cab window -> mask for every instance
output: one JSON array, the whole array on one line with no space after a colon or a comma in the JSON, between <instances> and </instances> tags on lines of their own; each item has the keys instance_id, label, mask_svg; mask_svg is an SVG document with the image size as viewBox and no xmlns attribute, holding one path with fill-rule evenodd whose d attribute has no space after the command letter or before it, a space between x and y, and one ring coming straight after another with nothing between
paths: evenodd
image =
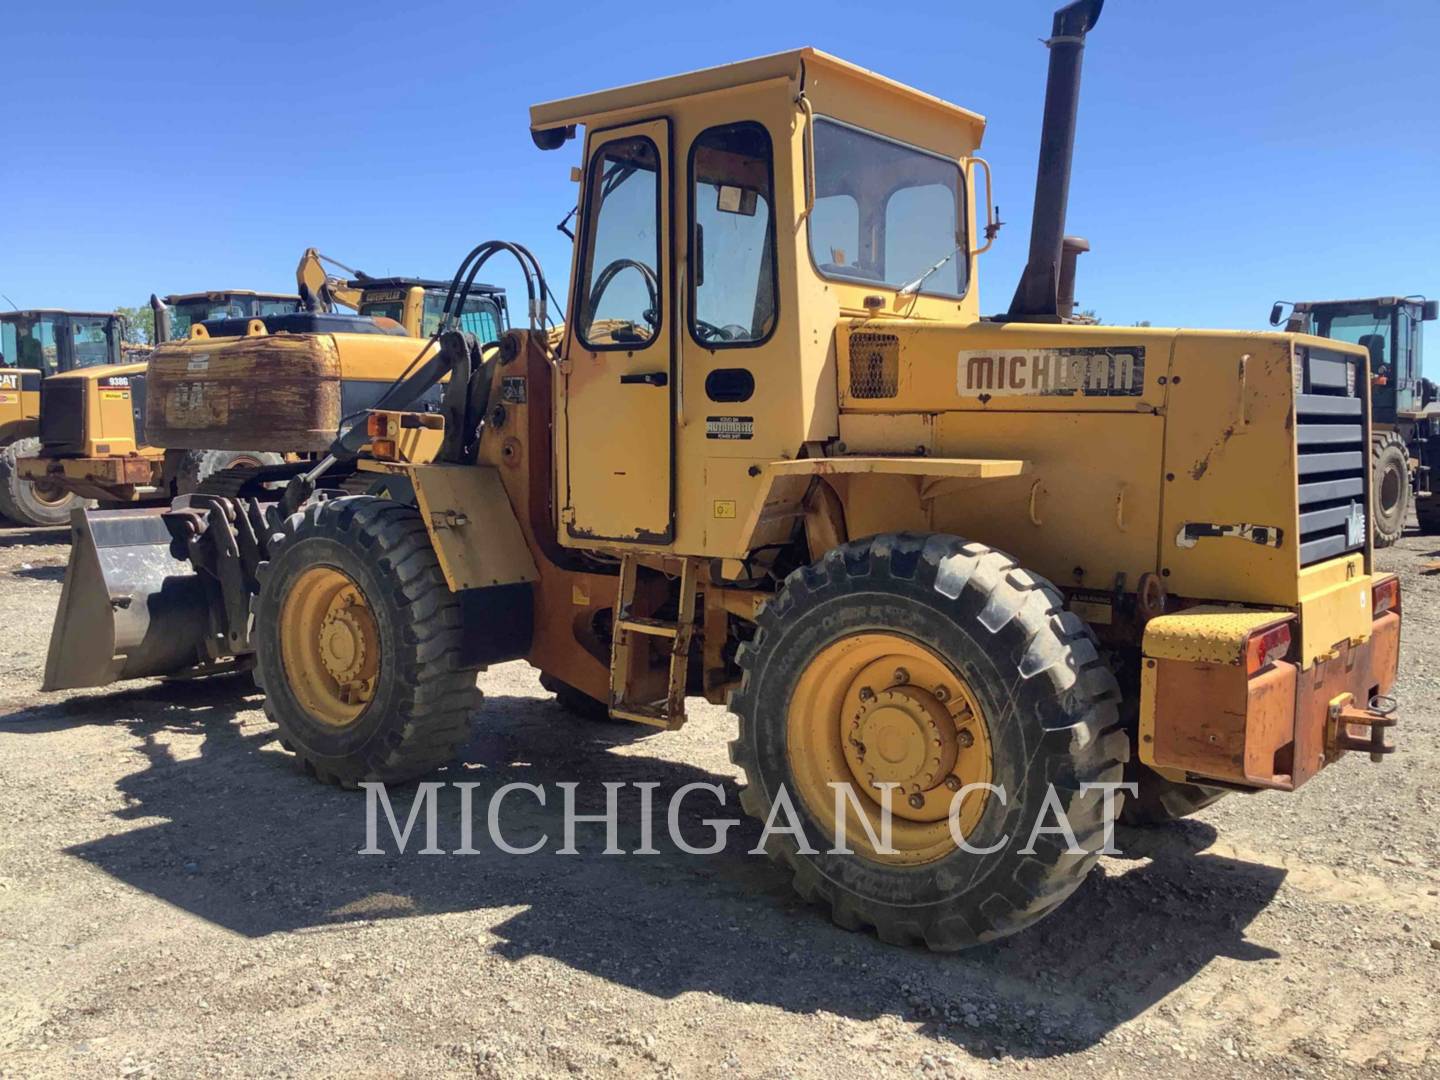
<instances>
[{"instance_id":1,"label":"cab window","mask_svg":"<svg viewBox=\"0 0 1440 1080\"><path fill-rule=\"evenodd\" d=\"M662 316L660 268L660 175L658 150L650 138L630 137L606 142L593 154L587 180L587 232L581 297L578 306L577 331L580 341L591 349L634 349L646 347L658 334Z\"/></svg>"},{"instance_id":2,"label":"cab window","mask_svg":"<svg viewBox=\"0 0 1440 1080\"><path fill-rule=\"evenodd\" d=\"M481 343L497 342L501 332L497 308L489 297L467 297L459 319L459 329L473 335ZM446 293L426 293L424 297L421 336L428 337L434 334L442 322Z\"/></svg>"},{"instance_id":3,"label":"cab window","mask_svg":"<svg viewBox=\"0 0 1440 1080\"><path fill-rule=\"evenodd\" d=\"M761 123L743 122L707 129L696 138L690 153L691 220L690 329L696 341L711 348L753 345L766 340L774 329L777 309L776 264L771 139Z\"/></svg>"},{"instance_id":4,"label":"cab window","mask_svg":"<svg viewBox=\"0 0 1440 1080\"><path fill-rule=\"evenodd\" d=\"M108 364L111 360L109 337L109 320L104 318L72 318L70 322L72 367L79 368Z\"/></svg>"},{"instance_id":5,"label":"cab window","mask_svg":"<svg viewBox=\"0 0 1440 1080\"><path fill-rule=\"evenodd\" d=\"M36 319L22 317L0 323L0 352L5 367L40 370L46 377L59 369L55 319L44 317Z\"/></svg>"},{"instance_id":6,"label":"cab window","mask_svg":"<svg viewBox=\"0 0 1440 1080\"><path fill-rule=\"evenodd\" d=\"M809 219L810 250L819 274L834 280L869 283L920 293L957 297L966 293L968 269L961 170L957 161L823 117L816 117L814 137L815 205Z\"/></svg>"}]
</instances>

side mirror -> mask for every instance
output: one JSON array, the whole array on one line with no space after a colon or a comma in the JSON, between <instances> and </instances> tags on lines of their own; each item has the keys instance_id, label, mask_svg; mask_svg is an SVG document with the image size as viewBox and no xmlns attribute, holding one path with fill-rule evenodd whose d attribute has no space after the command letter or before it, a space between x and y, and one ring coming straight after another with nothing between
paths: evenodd
<instances>
[{"instance_id":1,"label":"side mirror","mask_svg":"<svg viewBox=\"0 0 1440 1080\"><path fill-rule=\"evenodd\" d=\"M1427 300L1423 302L1422 315L1422 321L1435 321L1440 314L1440 301L1434 300Z\"/></svg>"},{"instance_id":2,"label":"side mirror","mask_svg":"<svg viewBox=\"0 0 1440 1080\"><path fill-rule=\"evenodd\" d=\"M1282 323L1284 316L1284 310L1287 305L1287 302L1276 302L1272 307L1269 317L1270 326L1278 326Z\"/></svg>"}]
</instances>

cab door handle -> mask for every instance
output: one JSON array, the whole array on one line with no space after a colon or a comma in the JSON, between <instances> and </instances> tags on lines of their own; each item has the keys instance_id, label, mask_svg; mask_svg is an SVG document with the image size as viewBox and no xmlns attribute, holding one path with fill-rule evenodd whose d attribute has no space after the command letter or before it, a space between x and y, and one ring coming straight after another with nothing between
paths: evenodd
<instances>
[{"instance_id":1,"label":"cab door handle","mask_svg":"<svg viewBox=\"0 0 1440 1080\"><path fill-rule=\"evenodd\" d=\"M665 387L668 383L668 374L664 372L648 372L640 373L621 374L620 379L621 384L641 384L659 387Z\"/></svg>"}]
</instances>

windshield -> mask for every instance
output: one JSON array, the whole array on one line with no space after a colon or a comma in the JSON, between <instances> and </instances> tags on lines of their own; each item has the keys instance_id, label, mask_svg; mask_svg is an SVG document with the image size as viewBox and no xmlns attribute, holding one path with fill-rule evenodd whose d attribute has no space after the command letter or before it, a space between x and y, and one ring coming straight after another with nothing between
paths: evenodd
<instances>
[{"instance_id":1,"label":"windshield","mask_svg":"<svg viewBox=\"0 0 1440 1080\"><path fill-rule=\"evenodd\" d=\"M1381 368L1388 366L1391 354L1390 345L1392 324L1389 310L1377 312L1366 312L1354 314L1331 315L1319 311L1315 317L1317 335L1364 346L1371 352L1371 374L1381 374Z\"/></svg>"},{"instance_id":2,"label":"windshield","mask_svg":"<svg viewBox=\"0 0 1440 1080\"><path fill-rule=\"evenodd\" d=\"M487 297L469 296L466 300L459 321L461 330L471 333L482 343L498 341L501 329L498 309L493 301ZM430 337L441 324L446 292L427 292L425 295L421 336Z\"/></svg>"},{"instance_id":3,"label":"windshield","mask_svg":"<svg viewBox=\"0 0 1440 1080\"><path fill-rule=\"evenodd\" d=\"M187 338L192 324L213 319L266 316L292 313L299 310L298 300L280 299L264 299L253 296L222 296L212 299L207 297L187 299L171 305L171 333L173 339L180 340Z\"/></svg>"},{"instance_id":4,"label":"windshield","mask_svg":"<svg viewBox=\"0 0 1440 1080\"><path fill-rule=\"evenodd\" d=\"M55 373L58 369L58 353L56 341L56 320L52 317L30 318L26 317L0 322L0 361L4 366L40 370L47 375Z\"/></svg>"},{"instance_id":5,"label":"windshield","mask_svg":"<svg viewBox=\"0 0 1440 1080\"><path fill-rule=\"evenodd\" d=\"M822 276L843 281L868 282L930 294L958 297L966 292L968 268L960 166L954 161L823 117L815 120L814 144L816 200L808 221L811 255Z\"/></svg>"}]
</instances>

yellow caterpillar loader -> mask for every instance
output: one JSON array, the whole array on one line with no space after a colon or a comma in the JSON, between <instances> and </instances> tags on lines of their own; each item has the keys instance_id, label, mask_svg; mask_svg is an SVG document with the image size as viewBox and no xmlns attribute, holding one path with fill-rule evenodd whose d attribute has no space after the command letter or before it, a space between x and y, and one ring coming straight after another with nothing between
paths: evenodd
<instances>
[{"instance_id":1,"label":"yellow caterpillar loader","mask_svg":"<svg viewBox=\"0 0 1440 1080\"><path fill-rule=\"evenodd\" d=\"M222 364L214 370L190 368L192 356L166 346L195 338L242 338L255 320L290 335L314 331L320 324L310 313L322 314L325 327L415 336L432 333L444 287L440 282L396 278L341 281L326 276L318 253L308 248L297 269L298 296L231 290L151 298L158 348L148 360L67 372L48 379L39 428L40 447L20 465L21 475L46 490L107 505L163 502L195 490L228 470L282 467L297 454L326 447L338 417L331 418L325 436L299 444L275 427L263 401L250 411L238 407L217 412L216 401L232 393ZM466 329L495 341L505 325L504 295L492 286L478 286L463 317ZM153 358L155 378L165 379L177 354L185 375L185 400L149 426L146 421L149 402L147 369ZM383 390L414 352L410 345L391 349L396 366L356 371L346 382L345 405L353 411L365 403L347 399ZM277 371L287 387L314 374L295 371ZM214 347L228 357L245 343L228 340ZM337 305L353 308L359 317L331 317ZM57 523L68 520L69 504L57 512ZM252 381L250 389L269 390L266 382ZM228 474L214 483L234 482Z\"/></svg>"},{"instance_id":2,"label":"yellow caterpillar loader","mask_svg":"<svg viewBox=\"0 0 1440 1080\"><path fill-rule=\"evenodd\" d=\"M448 290L438 348L277 498L192 496L127 519L126 547L91 542L103 511L81 519L46 670L47 687L75 686L75 641L108 654L107 680L251 663L282 743L324 782L406 781L445 763L468 739L483 665L525 657L565 702L671 730L684 723L687 695L730 703L745 811L794 825L766 841L799 890L848 928L874 927L883 939L951 950L1013 933L1054 909L1092 868L1105 831L1105 787L1134 783L1133 821L1178 817L1224 791L1293 790L1351 749L1385 755L1401 618L1397 579L1374 573L1367 518L1368 372L1364 349L1298 334L1079 325L1066 320L1078 242L1063 235L1082 51L1102 3L1080 0L1055 13L1029 262L1008 311L982 316L978 272L996 231L981 116L809 48L533 107L534 143L557 150L583 130L578 223L564 331L548 333L545 275L521 245L490 242L471 251ZM491 359L454 322L467 282L497 253L518 258L528 278L530 327L508 333ZM327 470L347 461L385 486L363 496L319 489ZM437 413L409 407L448 373ZM361 343L333 334L341 354Z\"/></svg>"},{"instance_id":3,"label":"yellow caterpillar loader","mask_svg":"<svg viewBox=\"0 0 1440 1080\"><path fill-rule=\"evenodd\" d=\"M121 363L125 321L117 314L44 309L0 313L0 514L19 524L33 526L61 525L69 521L71 510L84 505L83 497L43 480L33 484L23 473L25 463L40 450L40 431L46 411L68 406L51 398L52 379L99 368L107 369Z\"/></svg>"}]
</instances>

